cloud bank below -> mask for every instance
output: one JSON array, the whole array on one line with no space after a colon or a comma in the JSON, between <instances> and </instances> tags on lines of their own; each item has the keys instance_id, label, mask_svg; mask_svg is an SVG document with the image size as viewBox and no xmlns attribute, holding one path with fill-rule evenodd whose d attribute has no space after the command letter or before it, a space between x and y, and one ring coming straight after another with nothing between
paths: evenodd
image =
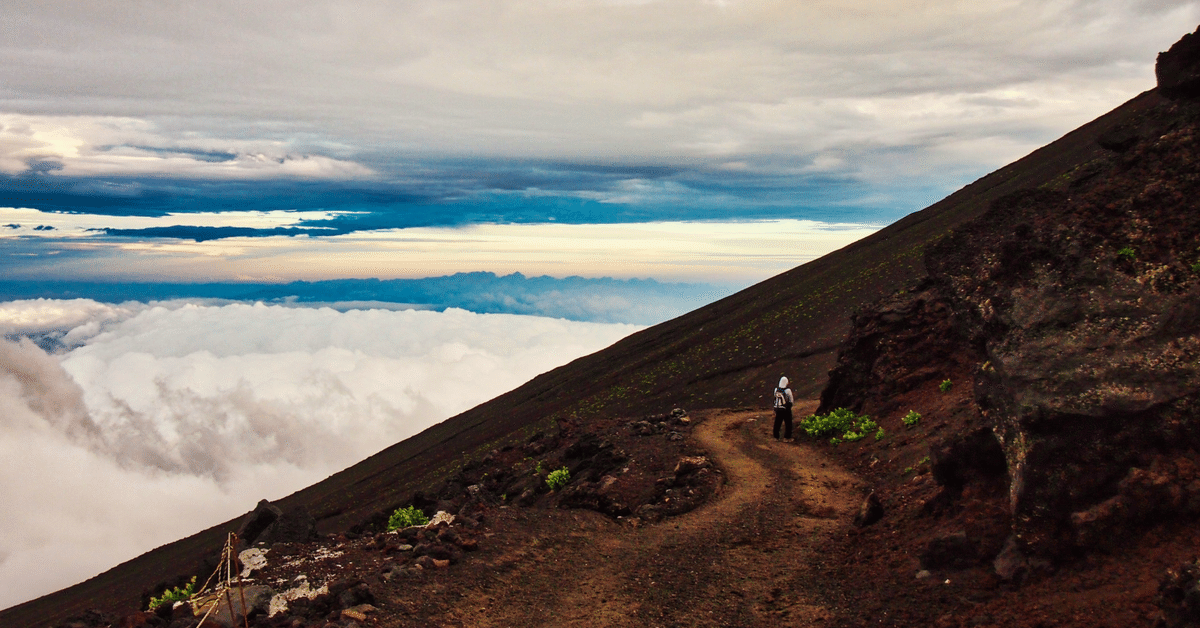
<instances>
[{"instance_id":1,"label":"cloud bank below","mask_svg":"<svg viewBox=\"0 0 1200 628\"><path fill-rule=\"evenodd\" d=\"M0 474L0 489L15 505L0 512L0 607L8 606L81 580L151 548L244 512L261 498L277 498L308 485L426 427L513 388L540 373L610 344L640 327L450 310L444 312L328 309L239 304L208 306L185 302L111 305L86 300L42 301L0 303L0 327L9 338L0 342L0 455L16 473ZM23 336L55 333L69 351L51 356Z\"/></svg>"}]
</instances>

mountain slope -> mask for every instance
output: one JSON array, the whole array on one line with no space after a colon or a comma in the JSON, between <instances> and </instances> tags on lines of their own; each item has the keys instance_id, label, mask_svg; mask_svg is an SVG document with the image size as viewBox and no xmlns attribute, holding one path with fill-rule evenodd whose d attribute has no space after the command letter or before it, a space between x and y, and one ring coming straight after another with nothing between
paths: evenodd
<instances>
[{"instance_id":1,"label":"mountain slope","mask_svg":"<svg viewBox=\"0 0 1200 628\"><path fill-rule=\"evenodd\" d=\"M813 396L824 388L854 310L927 276L922 258L927 248L958 226L983 214L994 200L1020 190L1065 184L1087 172L1085 166L1110 153L1097 141L1130 126L1166 102L1152 90L1051 144L863 240L686 315L631 336L609 348L542 375L519 388L418 434L277 503L282 508L308 507L322 532L343 530L412 499L414 492L433 489L466 462L504 443L520 441L556 425L580 427L599 416L638 416L664 412L677 405L693 409L765 405L771 383L782 373L793 380L799 396ZM117 609L135 607L143 590L197 567L238 523L232 521L147 553L79 585L0 612L0 626L45 626L92 607Z\"/></svg>"}]
</instances>

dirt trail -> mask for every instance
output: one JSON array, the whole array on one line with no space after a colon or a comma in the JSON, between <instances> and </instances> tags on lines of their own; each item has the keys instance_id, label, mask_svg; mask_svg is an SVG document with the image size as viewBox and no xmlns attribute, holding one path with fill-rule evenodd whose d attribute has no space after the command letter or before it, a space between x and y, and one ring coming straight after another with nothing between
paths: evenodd
<instances>
[{"instance_id":1,"label":"dirt trail","mask_svg":"<svg viewBox=\"0 0 1200 628\"><path fill-rule=\"evenodd\" d=\"M762 412L718 412L704 420L694 434L726 475L727 482L718 498L694 512L635 530L590 512L576 511L567 516L574 523L531 540L522 550L484 568L499 572L491 586L467 594L452 616L466 626L554 626L595 628L602 626L817 626L830 616L829 602L816 592L823 574L819 552L834 536L844 534L862 497L856 478L809 445L775 442L771 437L770 415ZM811 408L797 408L801 416Z\"/></svg>"}]
</instances>

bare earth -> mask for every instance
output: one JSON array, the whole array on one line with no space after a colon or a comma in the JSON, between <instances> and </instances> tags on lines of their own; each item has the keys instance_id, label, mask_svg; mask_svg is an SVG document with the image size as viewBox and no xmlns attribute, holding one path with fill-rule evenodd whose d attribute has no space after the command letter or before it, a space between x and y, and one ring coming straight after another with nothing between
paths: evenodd
<instances>
[{"instance_id":1,"label":"bare earth","mask_svg":"<svg viewBox=\"0 0 1200 628\"><path fill-rule=\"evenodd\" d=\"M588 511L522 512L520 516L545 519L528 538L495 538L513 536L497 531L494 538L505 549L481 553L447 571L470 570L476 582L445 583L434 595L455 598L433 614L427 604L399 593L381 626L407 626L418 615L447 626L818 626L832 617L829 600L816 591L823 549L845 532L863 496L857 479L810 445L778 442L771 438L771 416L762 412L719 412L705 418L693 435L707 450L728 480L716 499L696 510L655 525L634 528ZM488 528L529 529L504 525L499 515ZM816 407L813 402L796 407L799 417ZM464 587L454 596L454 584Z\"/></svg>"}]
</instances>

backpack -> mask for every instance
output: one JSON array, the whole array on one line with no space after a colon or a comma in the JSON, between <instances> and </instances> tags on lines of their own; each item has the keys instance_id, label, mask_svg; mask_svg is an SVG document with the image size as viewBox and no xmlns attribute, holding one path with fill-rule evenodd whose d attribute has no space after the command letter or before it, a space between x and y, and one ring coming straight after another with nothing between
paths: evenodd
<instances>
[{"instance_id":1,"label":"backpack","mask_svg":"<svg viewBox=\"0 0 1200 628\"><path fill-rule=\"evenodd\" d=\"M792 408L792 403L788 398L785 389L775 388L774 395L774 408Z\"/></svg>"}]
</instances>

